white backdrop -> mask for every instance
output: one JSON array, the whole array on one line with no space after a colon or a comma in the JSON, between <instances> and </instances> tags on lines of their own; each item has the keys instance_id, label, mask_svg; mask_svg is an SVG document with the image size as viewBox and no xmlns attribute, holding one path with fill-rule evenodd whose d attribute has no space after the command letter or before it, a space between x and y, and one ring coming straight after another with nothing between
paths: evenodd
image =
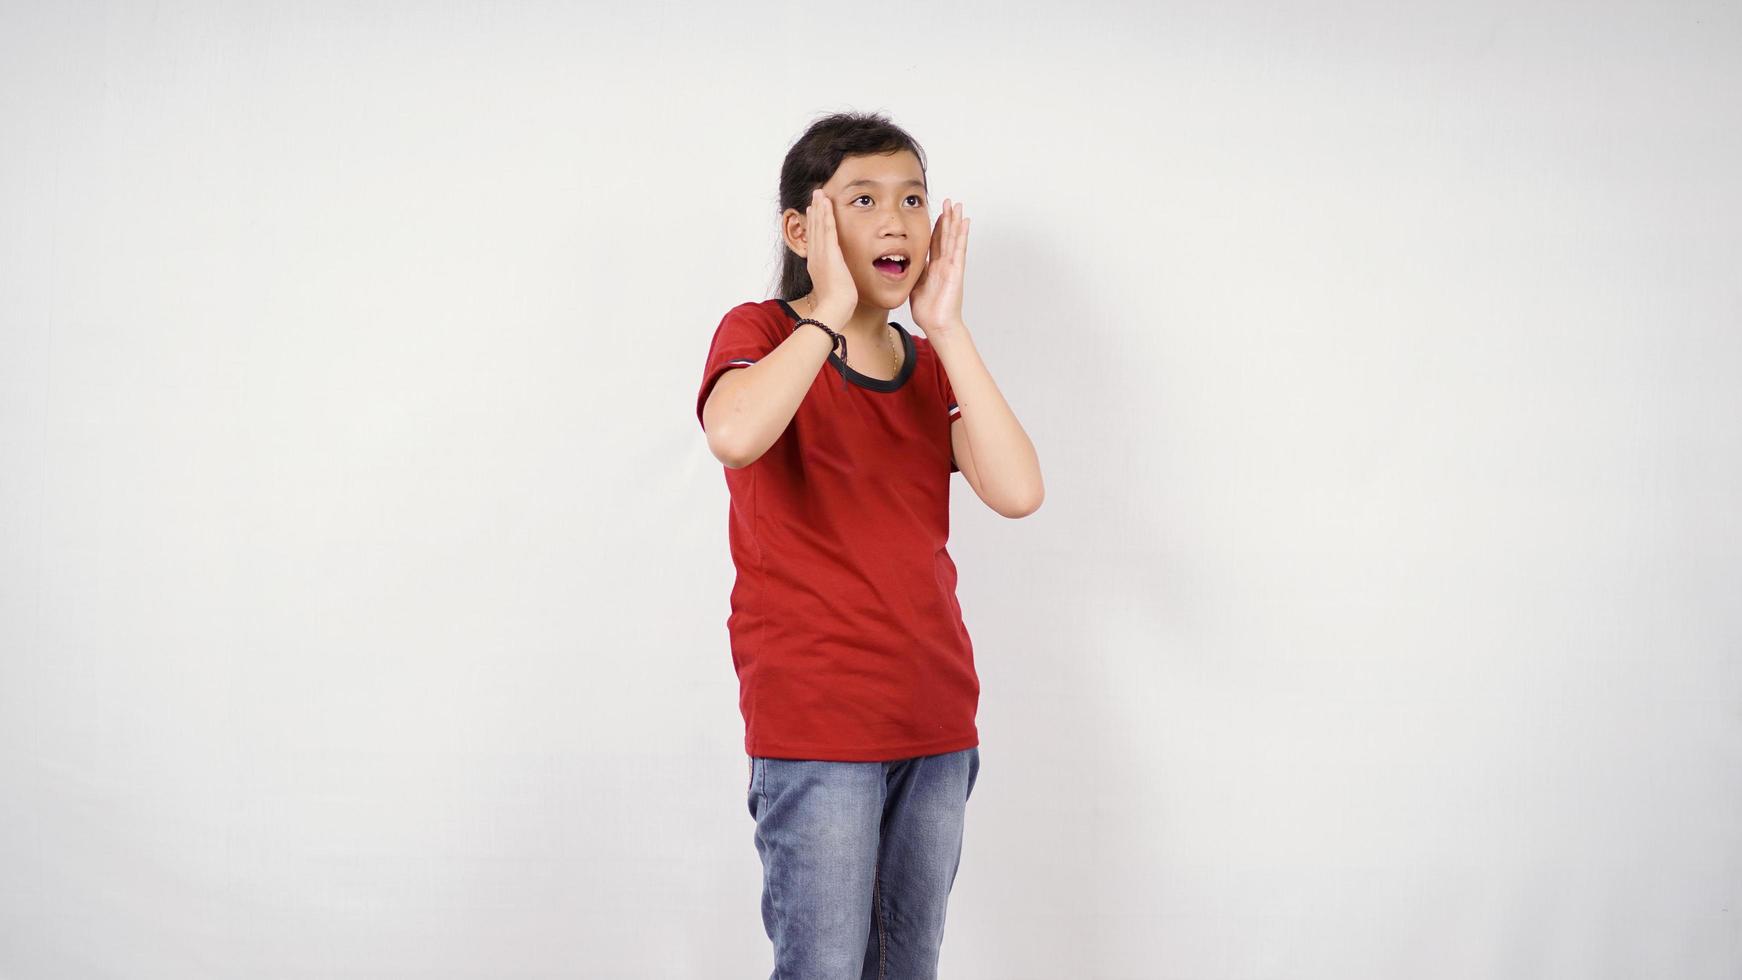
<instances>
[{"instance_id":1,"label":"white backdrop","mask_svg":"<svg viewBox=\"0 0 1742 980\"><path fill-rule=\"evenodd\" d=\"M1742 212L1742 17L1734 4L1248 3L1056 5L12 4L0 10L0 970L10 978L705 978L765 976L770 967L730 654L725 484L693 415L707 341L726 308L772 295L777 166L810 119L835 109L884 110L927 149L933 200L960 199L973 219L964 315L981 353L1040 452L1048 499L1030 519L999 519L956 479L952 549L982 682L982 759L942 959L947 978L1530 978L1735 977L1742 965Z\"/></svg>"}]
</instances>

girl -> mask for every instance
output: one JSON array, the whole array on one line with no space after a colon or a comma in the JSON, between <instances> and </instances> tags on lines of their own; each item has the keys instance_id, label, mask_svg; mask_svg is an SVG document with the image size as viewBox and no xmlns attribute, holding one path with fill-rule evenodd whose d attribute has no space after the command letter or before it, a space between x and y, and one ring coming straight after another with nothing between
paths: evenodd
<instances>
[{"instance_id":1,"label":"girl","mask_svg":"<svg viewBox=\"0 0 1742 980\"><path fill-rule=\"evenodd\" d=\"M789 150L780 173L783 268L778 297L731 308L715 330L696 406L711 451L723 463L730 496L729 541L737 572L727 621L749 756L747 802L764 871L761 914L777 960L773 976L816 980L935 977L949 893L959 864L965 806L978 774L977 681L970 642L955 595L956 569L946 549L950 474L959 471L982 501L1007 518L1036 510L1044 494L1035 450L983 365L960 315L968 221L948 200L932 226L922 151L907 133L880 116L847 113L820 118ZM925 337L912 335L887 315L905 302Z\"/></svg>"}]
</instances>

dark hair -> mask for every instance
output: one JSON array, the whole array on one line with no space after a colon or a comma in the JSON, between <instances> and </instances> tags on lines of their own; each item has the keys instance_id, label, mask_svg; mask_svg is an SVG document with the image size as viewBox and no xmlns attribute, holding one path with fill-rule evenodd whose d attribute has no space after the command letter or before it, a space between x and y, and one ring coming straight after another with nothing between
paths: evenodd
<instances>
[{"instance_id":1,"label":"dark hair","mask_svg":"<svg viewBox=\"0 0 1742 980\"><path fill-rule=\"evenodd\" d=\"M918 144L908 133L881 114L844 112L829 115L814 121L787 152L780 173L776 215L783 215L790 208L803 214L809 205L811 193L832 177L845 157L910 151L919 159L923 179L927 159ZM777 296L788 301L797 299L810 292L813 287L806 260L786 245L783 224L780 238L781 266Z\"/></svg>"}]
</instances>

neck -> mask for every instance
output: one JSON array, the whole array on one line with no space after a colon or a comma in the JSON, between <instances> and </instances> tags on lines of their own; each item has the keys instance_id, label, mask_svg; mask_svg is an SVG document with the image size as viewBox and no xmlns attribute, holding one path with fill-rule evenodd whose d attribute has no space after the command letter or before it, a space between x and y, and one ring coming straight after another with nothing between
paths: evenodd
<instances>
[{"instance_id":1,"label":"neck","mask_svg":"<svg viewBox=\"0 0 1742 980\"><path fill-rule=\"evenodd\" d=\"M866 350L874 346L887 343L887 336L891 329L888 325L888 310L861 304L845 324L828 323L830 328L846 336L850 350ZM808 295L790 303L800 316L812 316L815 310L815 300L813 295Z\"/></svg>"}]
</instances>

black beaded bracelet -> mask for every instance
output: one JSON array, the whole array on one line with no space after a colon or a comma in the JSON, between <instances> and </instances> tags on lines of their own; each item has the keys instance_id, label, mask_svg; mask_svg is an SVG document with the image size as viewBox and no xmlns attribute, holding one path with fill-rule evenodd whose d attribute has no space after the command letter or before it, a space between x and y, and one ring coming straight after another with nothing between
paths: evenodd
<instances>
[{"instance_id":1,"label":"black beaded bracelet","mask_svg":"<svg viewBox=\"0 0 1742 980\"><path fill-rule=\"evenodd\" d=\"M795 323L793 328L795 332L798 327L806 323L813 324L824 330L836 343L832 346L838 346L840 350L840 356L844 361L847 356L846 338L818 320L807 318L800 318Z\"/></svg>"}]
</instances>

